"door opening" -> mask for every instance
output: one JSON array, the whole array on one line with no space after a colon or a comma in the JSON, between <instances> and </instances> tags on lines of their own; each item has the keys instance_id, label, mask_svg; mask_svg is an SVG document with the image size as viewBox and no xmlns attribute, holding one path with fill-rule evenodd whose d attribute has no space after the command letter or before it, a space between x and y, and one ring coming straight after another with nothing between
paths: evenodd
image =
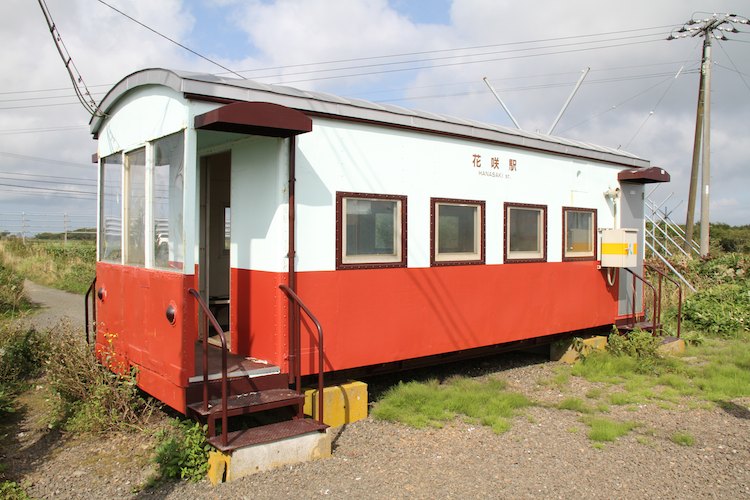
<instances>
[{"instance_id":1,"label":"door opening","mask_svg":"<svg viewBox=\"0 0 750 500\"><path fill-rule=\"evenodd\" d=\"M231 152L226 152L201 158L200 230L199 283L201 294L219 323L227 334L227 342L230 342L230 313L231 309L230 290L231 214L230 196L231 184Z\"/></svg>"}]
</instances>

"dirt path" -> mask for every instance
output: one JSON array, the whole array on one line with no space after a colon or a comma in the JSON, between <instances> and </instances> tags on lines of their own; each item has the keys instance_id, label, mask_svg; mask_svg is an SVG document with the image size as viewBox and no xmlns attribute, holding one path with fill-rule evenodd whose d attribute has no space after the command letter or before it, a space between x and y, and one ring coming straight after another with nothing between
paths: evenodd
<instances>
[{"instance_id":1,"label":"dirt path","mask_svg":"<svg viewBox=\"0 0 750 500\"><path fill-rule=\"evenodd\" d=\"M25 323L33 326L39 330L49 329L61 321L69 321L73 324L84 323L84 299L81 295L49 288L25 279L24 290L31 301L39 308L38 312L24 319Z\"/></svg>"},{"instance_id":2,"label":"dirt path","mask_svg":"<svg viewBox=\"0 0 750 500\"><path fill-rule=\"evenodd\" d=\"M19 432L12 438L7 460L18 481L26 483L29 494L41 498L164 498L181 499L250 498L257 499L322 497L329 498L640 498L750 498L750 400L727 401L723 408L686 403L611 406L605 418L636 423L635 430L613 442L597 448L588 438L583 414L553 408L565 397L584 398L596 385L574 377L564 384L549 383L556 377L556 365L531 354L510 354L441 368L436 377L459 373L498 377L507 381L509 389L523 393L538 404L514 419L511 430L499 436L487 428L457 421L441 429L419 429L367 419L338 430L332 458L254 475L216 488L205 483L167 483L145 491L133 491L150 473L149 455L153 440L147 432L72 437L48 431L29 408L39 408L39 391L30 391L21 400L27 407L19 414ZM73 319L80 318L82 298L33 286L28 288L33 300L46 305L36 322L72 315ZM693 446L676 445L671 438L678 431L694 436Z\"/></svg>"}]
</instances>

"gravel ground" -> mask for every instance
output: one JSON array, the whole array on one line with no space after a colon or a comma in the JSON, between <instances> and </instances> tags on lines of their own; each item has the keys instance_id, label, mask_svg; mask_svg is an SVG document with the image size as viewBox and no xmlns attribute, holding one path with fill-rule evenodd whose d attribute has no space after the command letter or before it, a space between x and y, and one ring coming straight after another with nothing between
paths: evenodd
<instances>
[{"instance_id":1,"label":"gravel ground","mask_svg":"<svg viewBox=\"0 0 750 500\"><path fill-rule=\"evenodd\" d=\"M146 432L74 437L48 432L33 411L20 411L17 434L5 440L2 454L8 470L36 498L160 498L183 499L317 497L344 498L657 498L750 498L750 400L737 400L718 407L689 403L668 408L661 405L611 406L605 417L639 424L631 433L598 449L587 437L587 428L578 412L555 409L550 406L570 396L582 397L596 385L574 377L564 384L552 383L557 365L532 354L508 354L485 360L455 364L430 373L445 376L458 372L506 379L511 390L520 391L539 404L514 417L511 430L499 436L487 428L455 421L440 429L419 429L368 419L335 430L333 457L259 474L212 488L208 483L167 483L135 493L153 471L149 458L153 440ZM21 402L28 408L40 408L41 389L24 395ZM676 432L687 432L696 439L692 446L677 445L670 438ZM392 378L369 380L375 393L388 385Z\"/></svg>"}]
</instances>

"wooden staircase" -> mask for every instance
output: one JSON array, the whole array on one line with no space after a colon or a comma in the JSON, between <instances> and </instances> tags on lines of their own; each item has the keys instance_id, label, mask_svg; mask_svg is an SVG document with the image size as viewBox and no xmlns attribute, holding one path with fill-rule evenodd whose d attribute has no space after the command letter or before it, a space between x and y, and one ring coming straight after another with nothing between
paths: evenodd
<instances>
[{"instance_id":1,"label":"wooden staircase","mask_svg":"<svg viewBox=\"0 0 750 500\"><path fill-rule=\"evenodd\" d=\"M216 370L215 363L209 362L209 379L206 387L208 398L204 403L204 385L202 375L192 377L187 391L188 415L207 425L208 441L215 447L224 452L251 445L265 443L316 431L323 431L328 427L303 415L304 395L288 387L288 376L281 373L277 366L228 353L228 389L226 411L228 421L227 444L222 443L222 436L217 433L217 420L221 422L223 410L221 391L221 370ZM247 427L248 421L239 422L242 416L255 415L258 422L270 422ZM209 352L216 356L220 348L209 345Z\"/></svg>"},{"instance_id":2,"label":"wooden staircase","mask_svg":"<svg viewBox=\"0 0 750 500\"><path fill-rule=\"evenodd\" d=\"M215 345L206 338L195 345L195 368L186 390L187 414L207 426L208 442L222 452L230 452L239 448L272 442L313 432L323 432L328 426L319 421L305 417L303 410L305 396L301 391L298 376L294 388L290 389L289 374L281 373L279 367L264 361L240 356L227 351L225 334L196 291L191 288L190 293L194 295L203 309L207 321L220 337L219 346Z\"/></svg>"}]
</instances>

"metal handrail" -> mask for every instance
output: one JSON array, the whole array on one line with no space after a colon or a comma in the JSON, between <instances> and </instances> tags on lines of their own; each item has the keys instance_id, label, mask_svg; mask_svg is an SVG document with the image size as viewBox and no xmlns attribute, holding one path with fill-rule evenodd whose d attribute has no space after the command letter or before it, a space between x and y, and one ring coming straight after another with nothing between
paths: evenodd
<instances>
[{"instance_id":1,"label":"metal handrail","mask_svg":"<svg viewBox=\"0 0 750 500\"><path fill-rule=\"evenodd\" d=\"M190 288L187 292L195 297L202 310L205 320L203 332L203 411L208 412L208 324L210 323L214 330L219 334L221 342L222 358L221 400L222 426L221 442L223 447L227 445L228 422L227 405L228 394L227 345L225 333L197 290Z\"/></svg>"},{"instance_id":2,"label":"metal handrail","mask_svg":"<svg viewBox=\"0 0 750 500\"><path fill-rule=\"evenodd\" d=\"M318 351L318 362L319 366L318 379L318 420L320 424L324 424L324 413L323 409L324 395L324 356L323 329L319 321L298 295L288 286L280 283L279 287L295 305L298 309L301 308L312 321L315 325L318 333L319 346ZM298 352L294 354L299 358L301 354L300 340L298 337L295 344ZM295 328L296 334L299 337L299 328ZM299 393L299 386L297 390Z\"/></svg>"},{"instance_id":3,"label":"metal handrail","mask_svg":"<svg viewBox=\"0 0 750 500\"><path fill-rule=\"evenodd\" d=\"M89 308L89 303L91 302L92 319L94 332L96 331L96 306L95 295L93 295L96 285L96 275L92 281L85 294L84 303L85 325L85 335L87 344L91 344L90 337Z\"/></svg>"},{"instance_id":4,"label":"metal handrail","mask_svg":"<svg viewBox=\"0 0 750 500\"><path fill-rule=\"evenodd\" d=\"M636 297L637 293L636 284L636 278L651 289L654 295L654 303L656 308L657 297L657 293L656 288L641 276L629 268L623 268L627 271L633 275L633 303L632 312L633 326L635 326L636 320ZM656 331L657 321L656 314L654 314L652 331L655 336ZM660 296L659 301L660 303Z\"/></svg>"},{"instance_id":5,"label":"metal handrail","mask_svg":"<svg viewBox=\"0 0 750 500\"><path fill-rule=\"evenodd\" d=\"M683 296L681 285L674 279L669 276L662 270L650 264L645 264L646 268L655 272L659 275L659 288L660 292L659 311L659 322L661 322L661 282L663 278L673 283L677 287L678 295L677 327L677 338L680 338L681 334L681 320Z\"/></svg>"}]
</instances>

